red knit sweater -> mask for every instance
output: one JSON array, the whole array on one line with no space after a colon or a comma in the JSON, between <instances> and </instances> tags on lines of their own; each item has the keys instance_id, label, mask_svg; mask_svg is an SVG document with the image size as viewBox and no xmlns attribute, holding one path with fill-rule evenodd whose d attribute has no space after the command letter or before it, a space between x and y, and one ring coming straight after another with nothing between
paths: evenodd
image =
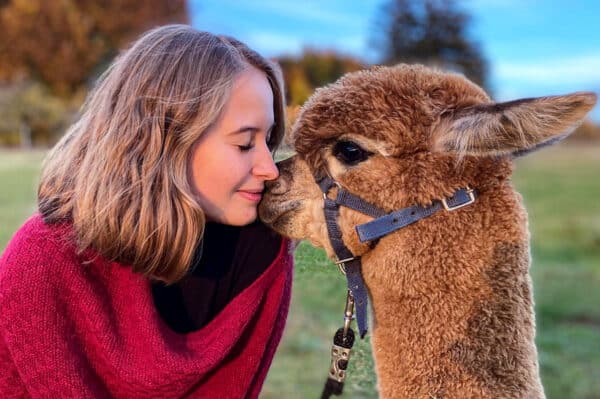
<instances>
[{"instance_id":1,"label":"red knit sweater","mask_svg":"<svg viewBox=\"0 0 600 399\"><path fill-rule=\"evenodd\" d=\"M257 398L282 334L290 299L292 265L288 242L284 240L276 259L259 278L235 298L203 329L186 334L175 333L163 322L153 304L150 281L123 265L84 255L77 257L74 246L68 241L69 225L45 225L39 215L34 215L14 236L0 259L0 398L28 397L79 398Z\"/></svg>"}]
</instances>

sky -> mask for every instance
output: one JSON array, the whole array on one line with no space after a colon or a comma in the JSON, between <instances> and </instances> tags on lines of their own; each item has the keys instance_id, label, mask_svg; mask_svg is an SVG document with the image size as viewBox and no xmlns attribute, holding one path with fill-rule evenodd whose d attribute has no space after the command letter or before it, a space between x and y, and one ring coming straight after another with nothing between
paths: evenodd
<instances>
[{"instance_id":1,"label":"sky","mask_svg":"<svg viewBox=\"0 0 600 399\"><path fill-rule=\"evenodd\" d=\"M471 16L470 37L477 42L490 65L490 80L494 98L499 101L528 97L568 93L582 90L600 92L600 31L597 27L600 22L600 2L593 0L554 1L550 0L462 0L457 3ZM378 30L376 18L386 0L188 0L193 25L198 29L234 36L268 57L300 54L303 48L332 49L344 54L352 55L370 63L376 63L379 55L373 43L374 32ZM593 120L600 123L600 104L591 113Z\"/></svg>"}]
</instances>

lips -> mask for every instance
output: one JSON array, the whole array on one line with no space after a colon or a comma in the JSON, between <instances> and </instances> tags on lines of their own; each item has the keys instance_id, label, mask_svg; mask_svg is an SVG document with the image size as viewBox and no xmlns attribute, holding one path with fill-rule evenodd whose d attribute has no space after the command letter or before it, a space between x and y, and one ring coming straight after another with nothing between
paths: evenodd
<instances>
[{"instance_id":1,"label":"lips","mask_svg":"<svg viewBox=\"0 0 600 399\"><path fill-rule=\"evenodd\" d=\"M252 202L254 202L259 203L262 198L262 191L264 190L260 189L256 190L252 189L253 190L237 190L240 195L240 196Z\"/></svg>"}]
</instances>

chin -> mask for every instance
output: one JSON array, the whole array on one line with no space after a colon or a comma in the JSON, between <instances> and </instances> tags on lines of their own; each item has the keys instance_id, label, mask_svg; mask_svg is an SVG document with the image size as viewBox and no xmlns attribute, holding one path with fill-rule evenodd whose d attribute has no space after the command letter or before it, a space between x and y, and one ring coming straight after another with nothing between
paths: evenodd
<instances>
[{"instance_id":1,"label":"chin","mask_svg":"<svg viewBox=\"0 0 600 399\"><path fill-rule=\"evenodd\" d=\"M206 221L232 226L243 226L248 225L252 223L257 220L257 213L255 210L253 213L249 213L241 214L238 212L231 214L222 214L217 217L208 217Z\"/></svg>"},{"instance_id":2,"label":"chin","mask_svg":"<svg viewBox=\"0 0 600 399\"><path fill-rule=\"evenodd\" d=\"M236 215L229 219L227 223L226 224L234 226L243 226L248 225L256 221L258 216L256 210L251 214L237 215Z\"/></svg>"}]
</instances>

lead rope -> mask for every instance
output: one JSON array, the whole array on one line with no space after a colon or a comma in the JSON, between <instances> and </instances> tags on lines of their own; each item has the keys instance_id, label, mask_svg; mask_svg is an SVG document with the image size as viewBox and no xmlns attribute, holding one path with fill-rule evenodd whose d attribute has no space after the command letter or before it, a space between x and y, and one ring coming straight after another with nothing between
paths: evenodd
<instances>
[{"instance_id":1,"label":"lead rope","mask_svg":"<svg viewBox=\"0 0 600 399\"><path fill-rule=\"evenodd\" d=\"M331 350L331 361L329 373L320 399L328 399L333 395L338 396L342 394L346 373L351 352L355 339L355 335L350 325L353 318L354 308L354 298L350 290L348 290L344 315L344 326L337 330L333 338L333 344Z\"/></svg>"}]
</instances>

